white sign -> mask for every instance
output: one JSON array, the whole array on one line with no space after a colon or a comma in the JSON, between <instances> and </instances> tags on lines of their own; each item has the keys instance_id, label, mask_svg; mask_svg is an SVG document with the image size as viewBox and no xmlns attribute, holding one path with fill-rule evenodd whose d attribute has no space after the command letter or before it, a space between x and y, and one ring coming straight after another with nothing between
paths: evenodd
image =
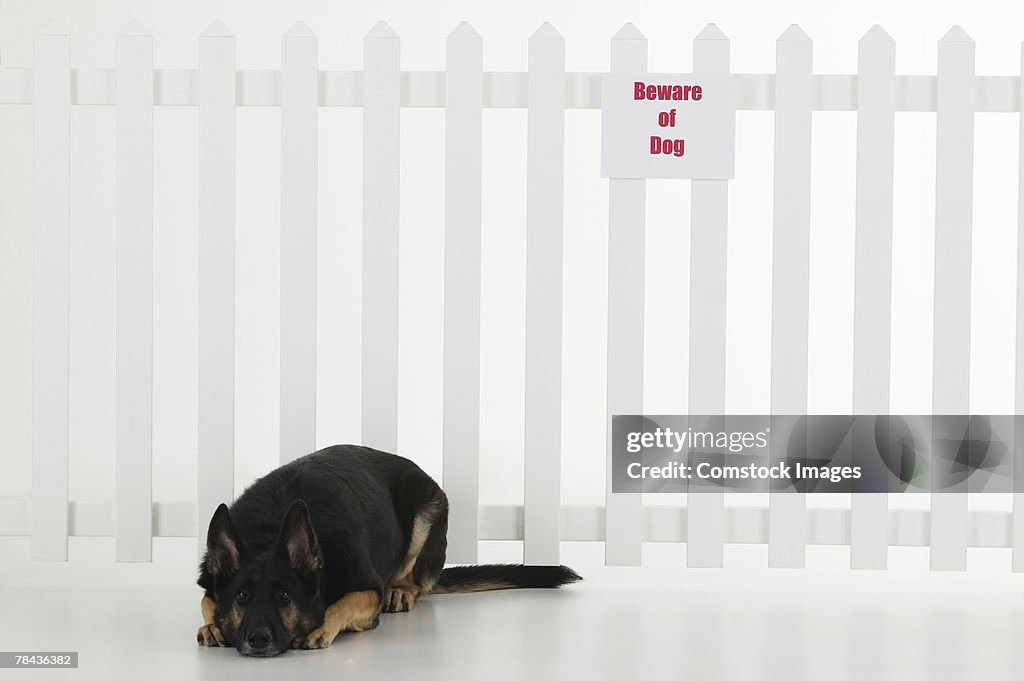
<instances>
[{"instance_id":1,"label":"white sign","mask_svg":"<svg viewBox=\"0 0 1024 681\"><path fill-rule=\"evenodd\" d=\"M663 178L730 179L734 177L735 135L735 86L731 75L657 74L604 74L602 82L602 151L601 176L612 178Z\"/></svg>"}]
</instances>

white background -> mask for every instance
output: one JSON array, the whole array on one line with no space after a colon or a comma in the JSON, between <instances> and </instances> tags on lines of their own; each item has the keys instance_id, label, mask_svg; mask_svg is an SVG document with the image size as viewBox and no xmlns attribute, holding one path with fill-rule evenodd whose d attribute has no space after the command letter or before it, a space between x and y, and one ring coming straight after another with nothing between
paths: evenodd
<instances>
[{"instance_id":1,"label":"white background","mask_svg":"<svg viewBox=\"0 0 1024 681\"><path fill-rule=\"evenodd\" d=\"M155 68L197 68L199 33L218 18L237 34L238 68L278 68L281 34L298 18L318 34L321 69L359 70L363 35L382 18L402 37L403 69L443 70L445 36L464 19L484 36L484 70L526 70L527 37L545 20L566 36L566 70L604 72L609 65L609 38L629 20L650 40L650 71L689 72L693 37L712 20L731 38L733 72L774 72L775 38L795 21L814 39L815 73L856 73L857 39L876 22L896 37L898 74L935 74L937 40L957 22L977 41L977 73L1019 75L1024 13L1021 3L893 1L659 2L524 0L514 3L381 1L372 3L179 0L175 2L0 0L0 57L4 66L32 66L32 33L52 16L70 28L74 66L113 68L116 32L137 17L155 33ZM113 239L114 115L112 107L76 107L73 113L71 427L71 499L113 499ZM525 248L525 110L485 111L483 260L482 499L486 504L522 502L524 252ZM193 501L196 483L196 110L162 107L156 115L156 337L154 490L157 501ZM569 111L566 120L563 503L603 504L607 209L607 181L599 178L599 111ZM237 489L277 464L278 321L279 113L271 107L238 111ZM440 438L443 196L443 110L402 111L400 451L440 476ZM361 110L320 109L319 344L318 445L359 441L359 346ZM809 412L848 412L851 407L855 115L851 113L814 113ZM1017 209L1018 116L1010 114L977 114L971 406L975 413L1013 412L1014 291ZM737 114L737 166L730 190L728 361L728 410L737 414L768 411L773 119L770 111ZM31 108L1 106L0 128L0 499L28 499L30 462L31 234ZM898 114L895 203L892 411L921 414L930 411L935 114ZM689 182L649 182L646 412L682 413L686 406Z\"/></svg>"}]
</instances>

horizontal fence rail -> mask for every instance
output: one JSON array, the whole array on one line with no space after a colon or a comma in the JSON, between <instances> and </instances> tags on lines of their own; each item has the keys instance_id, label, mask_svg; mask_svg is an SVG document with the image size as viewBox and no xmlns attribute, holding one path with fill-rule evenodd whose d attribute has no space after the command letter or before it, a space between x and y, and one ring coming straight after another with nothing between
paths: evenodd
<instances>
[{"instance_id":1,"label":"horizontal fence rail","mask_svg":"<svg viewBox=\"0 0 1024 681\"><path fill-rule=\"evenodd\" d=\"M32 558L66 561L68 537L116 537L118 561L150 561L153 537L199 537L213 508L234 494L234 352L236 223L236 107L281 108L281 462L315 448L317 375L317 255L318 111L321 106L363 108L362 223L362 431L365 444L393 452L398 442L400 122L402 108L445 109L445 214L443 420L444 483L453 502L449 547L451 560L475 562L479 540L522 540L528 562L558 564L560 541L604 541L608 565L640 565L643 542L688 542L688 566L722 566L725 544L767 544L772 567L803 567L807 545L851 546L851 567L884 569L889 546L929 546L933 569L965 570L967 547L1013 548L1014 570L1024 570L1024 495L1015 494L1013 511L969 511L965 494L934 495L930 511L890 508L885 494L855 496L850 508L809 508L803 495L772 494L767 507L728 506L725 494L690 494L688 507L644 505L639 495L607 492L605 506L561 506L564 224L567 110L600 110L602 73L565 72L565 38L547 23L530 36L527 72L484 72L482 37L463 23L448 38L445 71L401 70L400 37L383 21L365 37L363 71L321 69L316 33L299 21L281 37L281 70L236 69L234 35L217 21L199 37L199 69L153 69L151 33L135 22L119 33L117 68L74 68L67 30L50 23L36 36L33 68L0 67L0 105L31 106L34 128L33 480L30 502L0 500L0 536L32 535ZM969 414L971 258L974 113L1020 113L1024 108L1024 60L1021 75L976 75L973 40L957 26L939 41L937 75L896 75L894 39L876 25L859 41L857 74L813 74L811 38L794 24L777 40L777 74L734 74L738 111L772 111L775 116L772 314L772 411L799 414L807 410L812 111L857 114L853 413L888 412L892 292L894 118L897 112L936 113L936 311L933 411ZM68 411L71 110L73 106L110 106L116 112L117 436L115 501L83 502L68 499ZM153 109L170 105L199 108L198 320L200 485L194 502L171 503L152 500L153 324ZM524 506L479 504L482 162L484 109L526 109L526 200ZM689 404L691 413L725 414L729 183L725 179L691 182ZM612 414L643 412L646 181L616 178L609 180L607 426ZM693 40L694 73L730 74L730 42L722 31L710 24ZM610 40L612 73L646 73L648 40L629 23ZM1024 238L1019 240L1018 289L1024 292ZM1024 399L1024 366L1017 362L1017 405ZM1024 297L1017 295L1018 337L1024 332ZM1024 183L1021 179L1020 232L1024 233Z\"/></svg>"},{"instance_id":2,"label":"horizontal fence rail","mask_svg":"<svg viewBox=\"0 0 1024 681\"><path fill-rule=\"evenodd\" d=\"M1013 517L1010 511L972 510L967 515L967 546L971 548L1011 548L1013 544ZM688 538L686 507L645 505L641 513L640 542L685 543ZM806 544L812 546L850 546L851 510L846 508L809 508L806 512ZM767 544L769 533L767 507L726 506L724 510L723 535L725 544ZM562 541L589 542L606 540L605 507L593 505L561 506L558 516L559 535ZM478 539L484 541L520 541L524 539L524 508L516 505L483 505L479 507ZM69 534L76 537L110 537L114 535L115 523L114 504L102 502L71 502L68 511ZM888 546L893 547L929 547L931 543L929 511L921 509L891 509L888 518ZM194 538L200 528L194 503L156 502L152 510L154 537ZM0 536L27 536L29 527L29 507L27 503L0 502ZM205 535L205 518L199 534Z\"/></svg>"},{"instance_id":3,"label":"horizontal fence rail","mask_svg":"<svg viewBox=\"0 0 1024 681\"><path fill-rule=\"evenodd\" d=\"M814 74L811 79L811 108L815 111L858 111L858 76L854 74ZM993 76L974 76L974 111L990 113L1020 112L1021 77L1015 75ZM446 73L442 71L401 71L400 76L401 107L406 108L444 108L446 104ZM482 107L487 108L528 108L528 74L524 72L483 72ZM116 101L116 73L115 69L83 68L71 70L72 105L114 105ZM199 102L199 70L154 70L154 104L158 106L197 106ZM362 71L319 71L319 105L325 107L364 107L364 77ZM281 106L281 72L270 70L239 70L236 76L237 106ZM935 112L938 98L938 77L928 75L896 75L895 80L895 111L900 112ZM775 109L776 74L732 74L735 80L737 109L743 111L771 111ZM601 109L601 73L566 72L564 84L565 109ZM0 105L33 104L32 69L4 67L0 69Z\"/></svg>"}]
</instances>

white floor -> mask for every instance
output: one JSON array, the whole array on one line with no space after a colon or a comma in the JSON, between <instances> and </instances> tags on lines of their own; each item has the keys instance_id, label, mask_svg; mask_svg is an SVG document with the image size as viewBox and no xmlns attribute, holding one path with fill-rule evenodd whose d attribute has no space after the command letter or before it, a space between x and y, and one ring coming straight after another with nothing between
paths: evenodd
<instances>
[{"instance_id":1,"label":"white floor","mask_svg":"<svg viewBox=\"0 0 1024 681\"><path fill-rule=\"evenodd\" d=\"M139 578L149 566L69 566L7 569L0 581L0 650L80 651L79 670L0 671L0 678L177 679L229 680L294 679L638 679L985 679L1024 679L1024 575L994 574L873 573L819 570L685 570L665 565L641 570L592 566L593 550L580 555L585 582L560 592L524 591L435 597L422 601L412 613L382 616L381 626L373 632L343 635L326 651L292 651L271 660L244 659L233 650L197 648L193 637L200 620L198 587L167 583L166 574L150 573L152 585ZM127 586L114 586L110 574L123 572Z\"/></svg>"}]
</instances>

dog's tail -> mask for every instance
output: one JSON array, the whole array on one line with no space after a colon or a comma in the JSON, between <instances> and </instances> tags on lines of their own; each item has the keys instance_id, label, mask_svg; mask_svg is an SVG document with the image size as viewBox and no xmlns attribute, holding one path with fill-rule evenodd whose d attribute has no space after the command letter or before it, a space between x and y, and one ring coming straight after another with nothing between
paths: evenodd
<instances>
[{"instance_id":1,"label":"dog's tail","mask_svg":"<svg viewBox=\"0 0 1024 681\"><path fill-rule=\"evenodd\" d=\"M450 567L442 571L432 593L448 594L519 588L555 588L582 580L576 572L565 566L533 566L518 564L487 564Z\"/></svg>"}]
</instances>

